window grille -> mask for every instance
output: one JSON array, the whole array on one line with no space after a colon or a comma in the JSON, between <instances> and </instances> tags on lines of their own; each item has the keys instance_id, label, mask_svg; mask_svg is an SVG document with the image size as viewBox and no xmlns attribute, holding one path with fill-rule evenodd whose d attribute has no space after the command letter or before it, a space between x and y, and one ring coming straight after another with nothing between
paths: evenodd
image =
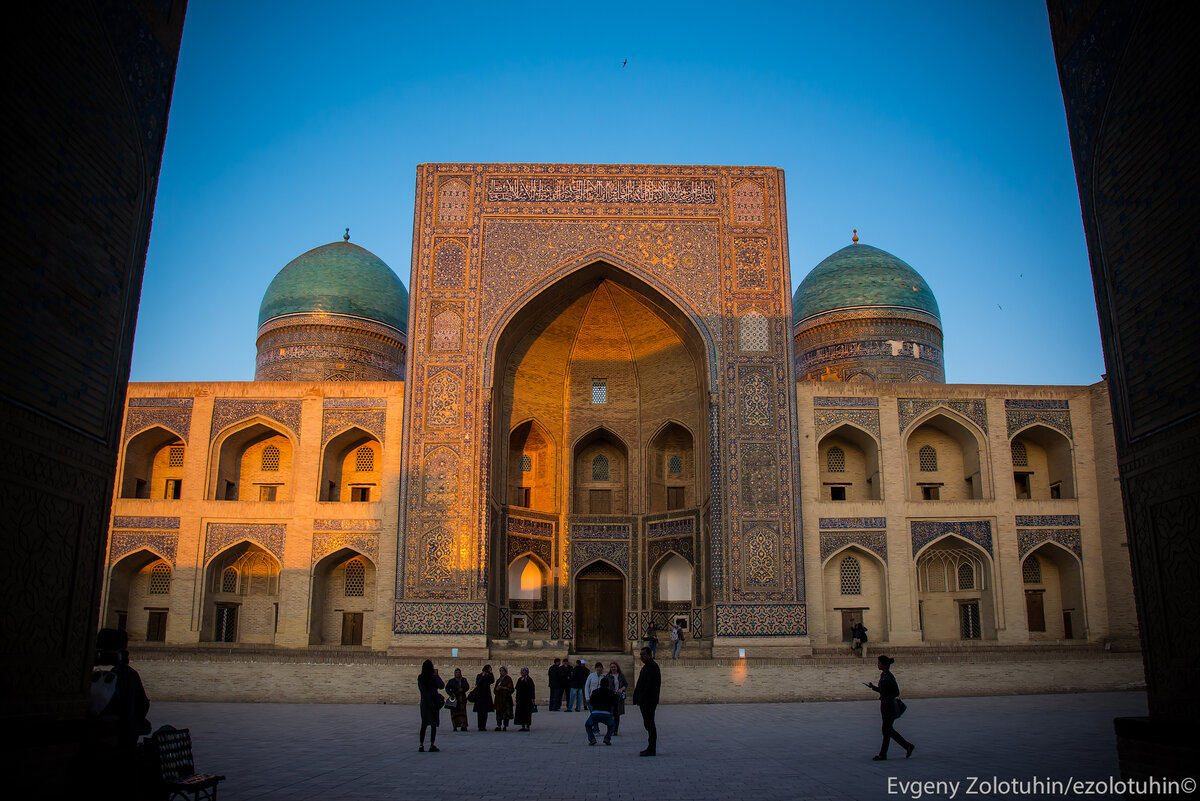
<instances>
[{"instance_id":1,"label":"window grille","mask_svg":"<svg viewBox=\"0 0 1200 801\"><path fill-rule=\"evenodd\" d=\"M830 447L827 453L827 471L839 473L845 472L845 455L843 450L839 447Z\"/></svg>"},{"instance_id":2,"label":"window grille","mask_svg":"<svg viewBox=\"0 0 1200 801\"><path fill-rule=\"evenodd\" d=\"M149 594L168 594L170 585L171 573L170 567L166 564L160 562L153 567L150 574L149 587Z\"/></svg>"},{"instance_id":3,"label":"window grille","mask_svg":"<svg viewBox=\"0 0 1200 801\"><path fill-rule=\"evenodd\" d=\"M975 590L975 573L974 566L968 562L964 562L959 565L957 570L958 590Z\"/></svg>"},{"instance_id":4,"label":"window grille","mask_svg":"<svg viewBox=\"0 0 1200 801\"><path fill-rule=\"evenodd\" d=\"M960 604L961 638L965 640L976 639L981 639L980 609L978 603L973 602Z\"/></svg>"},{"instance_id":5,"label":"window grille","mask_svg":"<svg viewBox=\"0 0 1200 801\"><path fill-rule=\"evenodd\" d=\"M595 481L610 481L610 466L608 458L605 455L601 454L595 457L592 463L592 479Z\"/></svg>"},{"instance_id":6,"label":"window grille","mask_svg":"<svg viewBox=\"0 0 1200 801\"><path fill-rule=\"evenodd\" d=\"M363 597L365 593L365 567L362 561L355 559L347 563L345 572L344 593L344 597Z\"/></svg>"},{"instance_id":7,"label":"window grille","mask_svg":"<svg viewBox=\"0 0 1200 801\"><path fill-rule=\"evenodd\" d=\"M606 379L593 379L592 384L592 404L607 404L607 384Z\"/></svg>"},{"instance_id":8,"label":"window grille","mask_svg":"<svg viewBox=\"0 0 1200 801\"><path fill-rule=\"evenodd\" d=\"M1030 555L1025 561L1023 565L1023 582L1026 584L1042 584L1042 574L1040 560L1035 555Z\"/></svg>"},{"instance_id":9,"label":"window grille","mask_svg":"<svg viewBox=\"0 0 1200 801\"><path fill-rule=\"evenodd\" d=\"M676 455L669 456L668 465L668 473L674 475L682 474L682 460L680 456Z\"/></svg>"},{"instance_id":10,"label":"window grille","mask_svg":"<svg viewBox=\"0 0 1200 801\"><path fill-rule=\"evenodd\" d=\"M919 469L923 472L937 472L938 468L936 450L932 447L927 445L921 447L919 451Z\"/></svg>"},{"instance_id":11,"label":"window grille","mask_svg":"<svg viewBox=\"0 0 1200 801\"><path fill-rule=\"evenodd\" d=\"M355 468L356 472L373 472L375 468L374 450L368 446L363 446L357 449L355 456Z\"/></svg>"},{"instance_id":12,"label":"window grille","mask_svg":"<svg viewBox=\"0 0 1200 801\"><path fill-rule=\"evenodd\" d=\"M278 448L274 446L268 446L262 450L261 463L261 471L278 471L280 467L280 452Z\"/></svg>"},{"instance_id":13,"label":"window grille","mask_svg":"<svg viewBox=\"0 0 1200 801\"><path fill-rule=\"evenodd\" d=\"M847 556L842 561L840 567L840 586L842 595L860 595L862 591L861 584L861 567L859 561L853 556Z\"/></svg>"},{"instance_id":14,"label":"window grille","mask_svg":"<svg viewBox=\"0 0 1200 801\"><path fill-rule=\"evenodd\" d=\"M220 591L223 593L236 593L238 589L238 575L237 570L231 566L224 569L221 580L221 587Z\"/></svg>"},{"instance_id":15,"label":"window grille","mask_svg":"<svg viewBox=\"0 0 1200 801\"><path fill-rule=\"evenodd\" d=\"M1012 464L1015 466L1028 466L1028 455L1026 447L1023 442L1017 440L1012 442L1011 448L1012 458Z\"/></svg>"},{"instance_id":16,"label":"window grille","mask_svg":"<svg viewBox=\"0 0 1200 801\"><path fill-rule=\"evenodd\" d=\"M183 465L184 453L184 446L170 446L168 454L168 467L179 467Z\"/></svg>"},{"instance_id":17,"label":"window grille","mask_svg":"<svg viewBox=\"0 0 1200 801\"><path fill-rule=\"evenodd\" d=\"M522 454L520 461L520 468L522 472L532 472L532 457L528 454Z\"/></svg>"}]
</instances>

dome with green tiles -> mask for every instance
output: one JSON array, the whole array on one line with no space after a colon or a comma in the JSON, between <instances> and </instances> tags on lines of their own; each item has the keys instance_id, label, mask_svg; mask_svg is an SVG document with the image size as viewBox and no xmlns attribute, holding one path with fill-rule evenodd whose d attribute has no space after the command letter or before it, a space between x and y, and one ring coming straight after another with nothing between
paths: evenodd
<instances>
[{"instance_id":1,"label":"dome with green tiles","mask_svg":"<svg viewBox=\"0 0 1200 801\"><path fill-rule=\"evenodd\" d=\"M258 321L260 327L271 320L292 315L329 314L356 318L384 324L401 332L406 332L409 300L408 292L395 273L379 258L364 248L346 241L330 243L313 249L292 260L273 279L262 300Z\"/></svg>"},{"instance_id":2,"label":"dome with green tiles","mask_svg":"<svg viewBox=\"0 0 1200 801\"><path fill-rule=\"evenodd\" d=\"M938 305L929 286L917 271L904 261L881 249L868 245L855 243L833 253L817 265L800 284L793 296L793 321L798 323L818 315L837 310L867 307L899 308L925 312L940 320Z\"/></svg>"}]
</instances>

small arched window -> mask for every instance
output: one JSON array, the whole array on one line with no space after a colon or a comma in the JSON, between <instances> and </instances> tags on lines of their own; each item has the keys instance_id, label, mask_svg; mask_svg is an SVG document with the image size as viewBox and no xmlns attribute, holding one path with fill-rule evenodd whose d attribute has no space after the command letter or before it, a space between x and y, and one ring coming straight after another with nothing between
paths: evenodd
<instances>
[{"instance_id":1,"label":"small arched window","mask_svg":"<svg viewBox=\"0 0 1200 801\"><path fill-rule=\"evenodd\" d=\"M1024 443L1018 440L1014 440L1011 445L1012 463L1015 466L1028 466L1028 455L1026 447Z\"/></svg>"},{"instance_id":2,"label":"small arched window","mask_svg":"<svg viewBox=\"0 0 1200 801\"><path fill-rule=\"evenodd\" d=\"M520 461L520 468L522 472L532 472L532 457L528 454L522 454Z\"/></svg>"},{"instance_id":3,"label":"small arched window","mask_svg":"<svg viewBox=\"0 0 1200 801\"><path fill-rule=\"evenodd\" d=\"M921 447L918 453L919 469L923 472L937 472L938 468L936 451L932 446L926 445Z\"/></svg>"},{"instance_id":4,"label":"small arched window","mask_svg":"<svg viewBox=\"0 0 1200 801\"><path fill-rule=\"evenodd\" d=\"M375 468L374 450L368 446L363 446L357 449L355 456L355 472L373 472Z\"/></svg>"},{"instance_id":5,"label":"small arched window","mask_svg":"<svg viewBox=\"0 0 1200 801\"><path fill-rule=\"evenodd\" d=\"M365 593L365 567L362 561L358 559L354 559L347 563L345 571L344 592L344 597L363 597Z\"/></svg>"},{"instance_id":6,"label":"small arched window","mask_svg":"<svg viewBox=\"0 0 1200 801\"><path fill-rule=\"evenodd\" d=\"M608 458L605 455L599 454L593 459L592 466L592 477L593 481L610 481L610 466Z\"/></svg>"},{"instance_id":7,"label":"small arched window","mask_svg":"<svg viewBox=\"0 0 1200 801\"><path fill-rule=\"evenodd\" d=\"M170 567L165 563L160 562L151 569L149 583L149 594L169 594L171 571Z\"/></svg>"},{"instance_id":8,"label":"small arched window","mask_svg":"<svg viewBox=\"0 0 1200 801\"><path fill-rule=\"evenodd\" d=\"M670 455L668 462L668 473L672 475L678 475L682 473L682 458L678 455Z\"/></svg>"},{"instance_id":9,"label":"small arched window","mask_svg":"<svg viewBox=\"0 0 1200 801\"><path fill-rule=\"evenodd\" d=\"M280 452L278 448L274 446L268 446L263 449L261 459L261 470L265 472L273 472L280 470Z\"/></svg>"},{"instance_id":10,"label":"small arched window","mask_svg":"<svg viewBox=\"0 0 1200 801\"><path fill-rule=\"evenodd\" d=\"M969 562L962 562L958 567L957 573L958 585L958 590L975 590L975 573L974 566Z\"/></svg>"},{"instance_id":11,"label":"small arched window","mask_svg":"<svg viewBox=\"0 0 1200 801\"><path fill-rule=\"evenodd\" d=\"M857 558L853 556L845 556L840 565L840 589L842 595L860 595L862 591L861 582L861 566Z\"/></svg>"},{"instance_id":12,"label":"small arched window","mask_svg":"<svg viewBox=\"0 0 1200 801\"><path fill-rule=\"evenodd\" d=\"M230 566L224 569L221 579L221 587L220 591L223 593L236 593L238 589L238 572L234 567Z\"/></svg>"},{"instance_id":13,"label":"small arched window","mask_svg":"<svg viewBox=\"0 0 1200 801\"><path fill-rule=\"evenodd\" d=\"M1025 561L1023 565L1023 582L1026 584L1042 584L1042 573L1040 561L1036 555L1030 555Z\"/></svg>"},{"instance_id":14,"label":"small arched window","mask_svg":"<svg viewBox=\"0 0 1200 801\"><path fill-rule=\"evenodd\" d=\"M845 472L845 456L844 452L840 447L834 446L829 449L827 453L827 471L833 473L838 473Z\"/></svg>"}]
</instances>

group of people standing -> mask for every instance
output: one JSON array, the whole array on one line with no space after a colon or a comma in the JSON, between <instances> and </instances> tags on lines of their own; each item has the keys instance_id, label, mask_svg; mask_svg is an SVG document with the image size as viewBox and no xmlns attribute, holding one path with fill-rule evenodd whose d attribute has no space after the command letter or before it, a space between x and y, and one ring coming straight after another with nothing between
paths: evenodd
<instances>
[{"instance_id":1,"label":"group of people standing","mask_svg":"<svg viewBox=\"0 0 1200 801\"><path fill-rule=\"evenodd\" d=\"M417 680L420 697L421 724L418 751L425 752L425 732L430 732L430 752L437 752L436 738L442 706L450 707L452 728L456 731L468 731L467 704L473 704L478 732L487 730L489 714L495 712L495 731L507 731L510 720L524 732L529 732L536 706L534 683L526 667L521 668L519 678L514 682L503 665L498 678L493 675L491 665L484 665L472 689L458 667L448 684L441 679L431 660L425 660ZM556 659L549 669L550 711L580 711L585 707L590 714L585 723L589 744L595 745L600 724L606 727L605 744L611 745L611 738L619 733L620 719L625 710L628 682L616 661L609 664L608 672L600 662L590 672L582 659L572 666L570 659ZM643 667L636 686L632 702L640 708L649 743L640 756L655 756L657 734L654 716L660 695L661 674L648 647L640 651ZM562 709L565 695L567 708Z\"/></svg>"}]
</instances>

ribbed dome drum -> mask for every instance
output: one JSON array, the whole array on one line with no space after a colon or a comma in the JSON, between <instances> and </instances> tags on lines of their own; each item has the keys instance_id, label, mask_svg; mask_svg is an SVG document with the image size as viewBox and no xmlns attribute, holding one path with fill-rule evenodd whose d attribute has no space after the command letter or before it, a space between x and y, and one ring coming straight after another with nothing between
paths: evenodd
<instances>
[{"instance_id":1,"label":"ribbed dome drum","mask_svg":"<svg viewBox=\"0 0 1200 801\"><path fill-rule=\"evenodd\" d=\"M793 295L794 335L798 376L813 380L905 382L911 381L944 383L943 340L938 306L932 291L919 273L904 261L877 247L855 243L828 256L809 273Z\"/></svg>"},{"instance_id":2,"label":"ribbed dome drum","mask_svg":"<svg viewBox=\"0 0 1200 801\"><path fill-rule=\"evenodd\" d=\"M347 241L327 244L310 250L288 263L273 279L260 303L256 380L348 381L403 380L409 295L395 273L373 253Z\"/></svg>"}]
</instances>

